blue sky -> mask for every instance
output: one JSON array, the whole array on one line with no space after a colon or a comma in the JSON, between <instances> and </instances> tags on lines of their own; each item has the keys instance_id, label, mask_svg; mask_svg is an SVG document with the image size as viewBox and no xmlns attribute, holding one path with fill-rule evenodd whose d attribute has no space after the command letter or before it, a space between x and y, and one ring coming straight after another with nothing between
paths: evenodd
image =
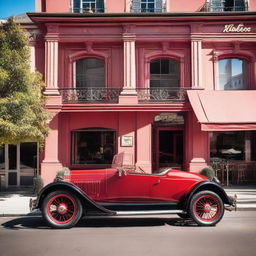
<instances>
[{"instance_id":1,"label":"blue sky","mask_svg":"<svg viewBox=\"0 0 256 256\"><path fill-rule=\"evenodd\" d=\"M35 0L0 0L0 18L6 18L15 15L27 12L34 12L35 10Z\"/></svg>"}]
</instances>

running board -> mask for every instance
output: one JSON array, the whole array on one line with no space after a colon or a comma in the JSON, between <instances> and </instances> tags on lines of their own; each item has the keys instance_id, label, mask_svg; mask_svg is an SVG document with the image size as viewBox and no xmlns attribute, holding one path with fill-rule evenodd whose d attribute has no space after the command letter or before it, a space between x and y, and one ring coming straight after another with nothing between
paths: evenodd
<instances>
[{"instance_id":1,"label":"running board","mask_svg":"<svg viewBox=\"0 0 256 256\"><path fill-rule=\"evenodd\" d=\"M161 210L157 211L156 210L152 211L116 211L116 215L118 216L122 216L139 215L157 215L168 214L172 214L183 213L183 211L181 210Z\"/></svg>"}]
</instances>

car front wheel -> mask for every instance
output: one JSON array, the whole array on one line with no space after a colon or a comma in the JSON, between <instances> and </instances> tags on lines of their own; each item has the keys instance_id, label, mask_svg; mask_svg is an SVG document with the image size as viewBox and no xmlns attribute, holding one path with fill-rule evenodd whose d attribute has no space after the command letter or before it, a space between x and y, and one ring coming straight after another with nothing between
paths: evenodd
<instances>
[{"instance_id":1,"label":"car front wheel","mask_svg":"<svg viewBox=\"0 0 256 256\"><path fill-rule=\"evenodd\" d=\"M82 215L82 206L80 200L74 195L68 191L54 191L46 196L43 202L42 209L42 213L44 218L51 227L56 228L70 228L74 226L78 222Z\"/></svg>"},{"instance_id":2,"label":"car front wheel","mask_svg":"<svg viewBox=\"0 0 256 256\"><path fill-rule=\"evenodd\" d=\"M215 193L211 191L202 191L200 192L195 194L192 198L190 202L189 209L189 213L191 217L198 225L203 226L211 226L215 225L222 219L224 212L224 205L222 199Z\"/></svg>"}]
</instances>

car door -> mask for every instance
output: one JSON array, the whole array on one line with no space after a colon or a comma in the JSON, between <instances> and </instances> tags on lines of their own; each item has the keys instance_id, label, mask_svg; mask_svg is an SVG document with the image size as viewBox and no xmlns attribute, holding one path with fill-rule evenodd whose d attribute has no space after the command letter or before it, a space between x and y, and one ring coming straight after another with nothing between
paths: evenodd
<instances>
[{"instance_id":1,"label":"car door","mask_svg":"<svg viewBox=\"0 0 256 256\"><path fill-rule=\"evenodd\" d=\"M132 203L141 202L148 202L151 200L150 195L150 187L152 186L152 182L151 175L140 173L126 173L122 172L122 173L117 172L117 173L107 180L107 201L112 202L128 202Z\"/></svg>"}]
</instances>

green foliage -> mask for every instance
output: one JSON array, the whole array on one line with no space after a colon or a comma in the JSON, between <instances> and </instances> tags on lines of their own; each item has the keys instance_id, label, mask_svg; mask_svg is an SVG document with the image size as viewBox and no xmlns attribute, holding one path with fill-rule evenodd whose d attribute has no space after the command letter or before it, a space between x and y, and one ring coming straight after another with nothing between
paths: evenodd
<instances>
[{"instance_id":1,"label":"green foliage","mask_svg":"<svg viewBox=\"0 0 256 256\"><path fill-rule=\"evenodd\" d=\"M47 113L44 109L45 99L43 96L42 91L44 84L40 73L30 71L29 58L28 37L18 24L14 23L12 19L9 19L0 29L0 144L8 143L13 144L32 141L43 143L44 140L48 133L48 127L46 122L49 117Z\"/></svg>"}]
</instances>

